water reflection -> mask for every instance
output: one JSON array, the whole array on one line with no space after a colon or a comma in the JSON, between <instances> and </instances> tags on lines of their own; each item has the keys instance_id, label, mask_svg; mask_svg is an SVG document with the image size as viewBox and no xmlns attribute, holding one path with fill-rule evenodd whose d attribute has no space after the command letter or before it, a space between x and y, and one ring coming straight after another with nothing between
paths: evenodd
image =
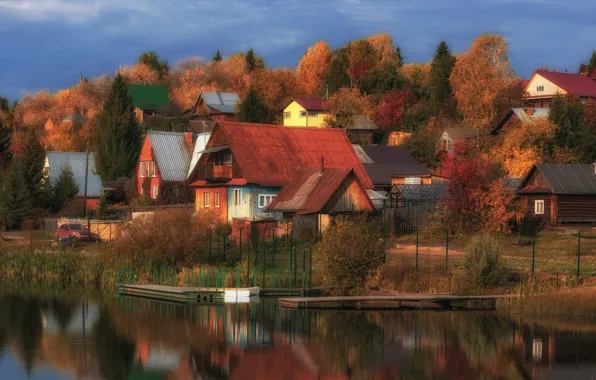
<instances>
[{"instance_id":1,"label":"water reflection","mask_svg":"<svg viewBox=\"0 0 596 380\"><path fill-rule=\"evenodd\" d=\"M262 300L248 304L206 305L181 305L137 299L121 298L102 303L87 301L69 302L57 299L43 300L31 297L10 295L0 297L0 378L67 379L313 379L580 379L596 377L596 328L591 331L590 324L584 324L584 332L578 333L582 328L559 329L532 321L514 321L496 313L399 311L395 312L322 312L278 309L274 300Z\"/></svg>"}]
</instances>

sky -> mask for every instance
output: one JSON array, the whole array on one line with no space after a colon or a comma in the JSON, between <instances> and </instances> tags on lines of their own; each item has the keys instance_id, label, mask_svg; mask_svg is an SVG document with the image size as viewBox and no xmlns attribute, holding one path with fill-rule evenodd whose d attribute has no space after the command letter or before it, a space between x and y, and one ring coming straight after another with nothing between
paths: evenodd
<instances>
[{"instance_id":1,"label":"sky","mask_svg":"<svg viewBox=\"0 0 596 380\"><path fill-rule=\"evenodd\" d=\"M81 71L86 78L114 72L119 66L132 64L144 50L155 50L171 64L191 56L211 57L218 48L224 56L253 48L255 53L263 57L269 67L295 67L307 48L319 40L326 40L333 50L356 38L386 32L399 44L406 62L425 62L431 60L438 42L446 40L453 52L465 52L476 37L486 33L497 33L505 36L509 44L509 56L516 74L527 79L536 67L556 67L558 71L576 72L580 63L587 61L596 45L596 1L588 0L231 0L0 0L0 34L3 38L0 53L0 94L14 100L43 89L53 91L75 84Z\"/></svg>"}]
</instances>

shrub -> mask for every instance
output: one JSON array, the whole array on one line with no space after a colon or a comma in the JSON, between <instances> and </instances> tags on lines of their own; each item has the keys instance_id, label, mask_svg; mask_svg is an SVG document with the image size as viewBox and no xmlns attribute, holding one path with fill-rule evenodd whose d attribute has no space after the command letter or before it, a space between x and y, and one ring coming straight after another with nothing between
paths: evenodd
<instances>
[{"instance_id":1,"label":"shrub","mask_svg":"<svg viewBox=\"0 0 596 380\"><path fill-rule=\"evenodd\" d=\"M509 272L500 261L500 243L497 238L488 234L481 234L473 237L465 250L463 261L464 270L469 279L476 284L481 285L494 285L505 281Z\"/></svg>"},{"instance_id":2,"label":"shrub","mask_svg":"<svg viewBox=\"0 0 596 380\"><path fill-rule=\"evenodd\" d=\"M208 212L199 212L195 214L186 210L174 209L176 210L156 211L153 216L143 217L134 220L125 227L121 235L113 244L113 252L120 258L129 258L136 267L144 265L157 265L178 266L206 262L208 257L210 236L217 221L215 214Z\"/></svg>"},{"instance_id":3,"label":"shrub","mask_svg":"<svg viewBox=\"0 0 596 380\"><path fill-rule=\"evenodd\" d=\"M340 292L355 293L363 289L366 278L370 271L374 270L383 263L385 252L385 242L381 226L375 221L364 215L356 217L340 217L326 229L321 240L313 248L319 271L324 274L324 282Z\"/></svg>"}]
</instances>

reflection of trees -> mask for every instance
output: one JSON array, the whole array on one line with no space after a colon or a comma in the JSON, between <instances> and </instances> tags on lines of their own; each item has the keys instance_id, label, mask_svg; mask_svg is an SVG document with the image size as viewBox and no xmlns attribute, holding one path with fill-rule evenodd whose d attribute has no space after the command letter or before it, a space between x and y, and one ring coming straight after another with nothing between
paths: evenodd
<instances>
[{"instance_id":1,"label":"reflection of trees","mask_svg":"<svg viewBox=\"0 0 596 380\"><path fill-rule=\"evenodd\" d=\"M434 367L434 363L436 359L434 354L428 351L422 351L416 355L412 356L400 366L399 373L402 379L430 380L434 380L434 376L433 372Z\"/></svg>"},{"instance_id":2,"label":"reflection of trees","mask_svg":"<svg viewBox=\"0 0 596 380\"><path fill-rule=\"evenodd\" d=\"M112 325L108 312L105 310L101 310L98 320L94 328L94 334L96 354L99 361L99 368L101 376L107 380L122 380L127 378L130 372L133 362L135 351L135 345L127 340L119 336Z\"/></svg>"},{"instance_id":3,"label":"reflection of trees","mask_svg":"<svg viewBox=\"0 0 596 380\"><path fill-rule=\"evenodd\" d=\"M61 332L66 331L71 321L75 311L75 308L69 303L64 302L56 300L52 302L52 307L53 313L56 319L56 321Z\"/></svg>"}]
</instances>

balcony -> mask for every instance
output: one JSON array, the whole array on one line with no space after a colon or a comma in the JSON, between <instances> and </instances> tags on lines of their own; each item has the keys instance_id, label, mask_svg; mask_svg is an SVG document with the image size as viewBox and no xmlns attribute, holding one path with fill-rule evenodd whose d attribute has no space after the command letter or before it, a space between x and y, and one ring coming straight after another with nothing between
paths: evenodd
<instances>
[{"instance_id":1,"label":"balcony","mask_svg":"<svg viewBox=\"0 0 596 380\"><path fill-rule=\"evenodd\" d=\"M233 171L232 169L232 165L206 165L205 168L205 179L212 181L227 181L232 179L232 175Z\"/></svg>"}]
</instances>

